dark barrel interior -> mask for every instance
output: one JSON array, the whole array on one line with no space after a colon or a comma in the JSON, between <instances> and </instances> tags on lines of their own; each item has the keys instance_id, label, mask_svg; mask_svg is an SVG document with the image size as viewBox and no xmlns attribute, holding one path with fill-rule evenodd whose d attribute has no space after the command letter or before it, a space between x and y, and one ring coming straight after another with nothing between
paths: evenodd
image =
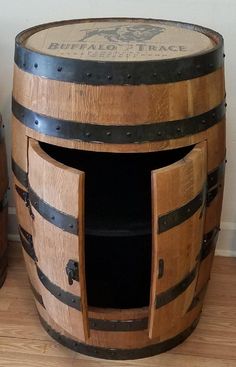
<instances>
[{"instance_id":1,"label":"dark barrel interior","mask_svg":"<svg viewBox=\"0 0 236 367\"><path fill-rule=\"evenodd\" d=\"M166 151L150 153L108 153L84 151L59 147L40 142L41 148L50 156L56 160L68 166L81 170L85 172L85 262L87 293L89 306L108 308L132 308L143 307L149 305L152 248L151 235L151 171L171 164L181 159L191 151L192 146Z\"/></svg>"}]
</instances>

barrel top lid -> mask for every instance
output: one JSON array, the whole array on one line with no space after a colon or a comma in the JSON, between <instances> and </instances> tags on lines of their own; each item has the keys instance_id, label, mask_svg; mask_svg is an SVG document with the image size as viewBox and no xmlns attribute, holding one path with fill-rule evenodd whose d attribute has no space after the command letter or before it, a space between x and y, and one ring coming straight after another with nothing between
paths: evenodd
<instances>
[{"instance_id":1,"label":"barrel top lid","mask_svg":"<svg viewBox=\"0 0 236 367\"><path fill-rule=\"evenodd\" d=\"M217 42L216 38L209 31L205 32L203 28L188 24L167 21L146 19L101 19L79 20L64 22L59 22L33 28L24 34L23 41L23 46L30 50L49 55L62 57L65 58L98 61L138 61L170 59L184 57L204 53L214 48Z\"/></svg>"}]
</instances>

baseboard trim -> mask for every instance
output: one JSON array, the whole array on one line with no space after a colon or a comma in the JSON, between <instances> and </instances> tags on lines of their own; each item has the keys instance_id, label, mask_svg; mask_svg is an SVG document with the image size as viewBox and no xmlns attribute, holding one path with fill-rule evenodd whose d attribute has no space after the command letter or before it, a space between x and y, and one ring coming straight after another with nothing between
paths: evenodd
<instances>
[{"instance_id":1,"label":"baseboard trim","mask_svg":"<svg viewBox=\"0 0 236 367\"><path fill-rule=\"evenodd\" d=\"M215 255L215 256L230 257L236 257L236 251L229 250L217 249L216 248Z\"/></svg>"},{"instance_id":2,"label":"baseboard trim","mask_svg":"<svg viewBox=\"0 0 236 367\"><path fill-rule=\"evenodd\" d=\"M8 215L15 215L16 217L16 208L14 207L8 207Z\"/></svg>"},{"instance_id":3,"label":"baseboard trim","mask_svg":"<svg viewBox=\"0 0 236 367\"><path fill-rule=\"evenodd\" d=\"M20 236L17 234L8 234L8 241L16 242L20 242Z\"/></svg>"}]
</instances>

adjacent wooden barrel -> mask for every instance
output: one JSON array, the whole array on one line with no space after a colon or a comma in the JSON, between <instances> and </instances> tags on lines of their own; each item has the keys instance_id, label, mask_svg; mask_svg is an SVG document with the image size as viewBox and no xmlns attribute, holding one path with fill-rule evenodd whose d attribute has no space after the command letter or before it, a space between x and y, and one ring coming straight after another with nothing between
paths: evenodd
<instances>
[{"instance_id":1,"label":"adjacent wooden barrel","mask_svg":"<svg viewBox=\"0 0 236 367\"><path fill-rule=\"evenodd\" d=\"M13 103L13 139L12 162L19 227L27 269L42 324L50 335L64 345L81 353L109 359L133 359L161 353L182 342L194 329L199 319L208 282L219 228L223 193L225 154L225 103L223 39L217 32L195 25L161 20L110 18L65 21L38 26L21 32L16 39Z\"/></svg>"},{"instance_id":2,"label":"adjacent wooden barrel","mask_svg":"<svg viewBox=\"0 0 236 367\"><path fill-rule=\"evenodd\" d=\"M7 273L7 219L8 215L7 198L8 182L7 171L7 167L6 152L4 139L2 135L2 118L0 114L0 287L2 286L5 280Z\"/></svg>"}]
</instances>

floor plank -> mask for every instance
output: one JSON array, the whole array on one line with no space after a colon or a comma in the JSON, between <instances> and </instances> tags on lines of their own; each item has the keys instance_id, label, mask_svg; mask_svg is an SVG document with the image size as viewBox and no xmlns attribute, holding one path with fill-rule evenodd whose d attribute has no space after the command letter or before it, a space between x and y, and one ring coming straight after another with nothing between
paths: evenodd
<instances>
[{"instance_id":1,"label":"floor plank","mask_svg":"<svg viewBox=\"0 0 236 367\"><path fill-rule=\"evenodd\" d=\"M206 300L201 319L194 333L182 344L168 352L154 357L132 361L113 361L99 360L78 354L63 347L49 337L40 325L29 284L19 243L12 243L9 247L9 265L8 276L4 286L0 291L0 367L55 367L76 367L80 366L87 367L106 367L110 366L123 367L137 366L142 367L218 367L236 367L236 258L215 257L210 283L207 291Z\"/></svg>"}]
</instances>

